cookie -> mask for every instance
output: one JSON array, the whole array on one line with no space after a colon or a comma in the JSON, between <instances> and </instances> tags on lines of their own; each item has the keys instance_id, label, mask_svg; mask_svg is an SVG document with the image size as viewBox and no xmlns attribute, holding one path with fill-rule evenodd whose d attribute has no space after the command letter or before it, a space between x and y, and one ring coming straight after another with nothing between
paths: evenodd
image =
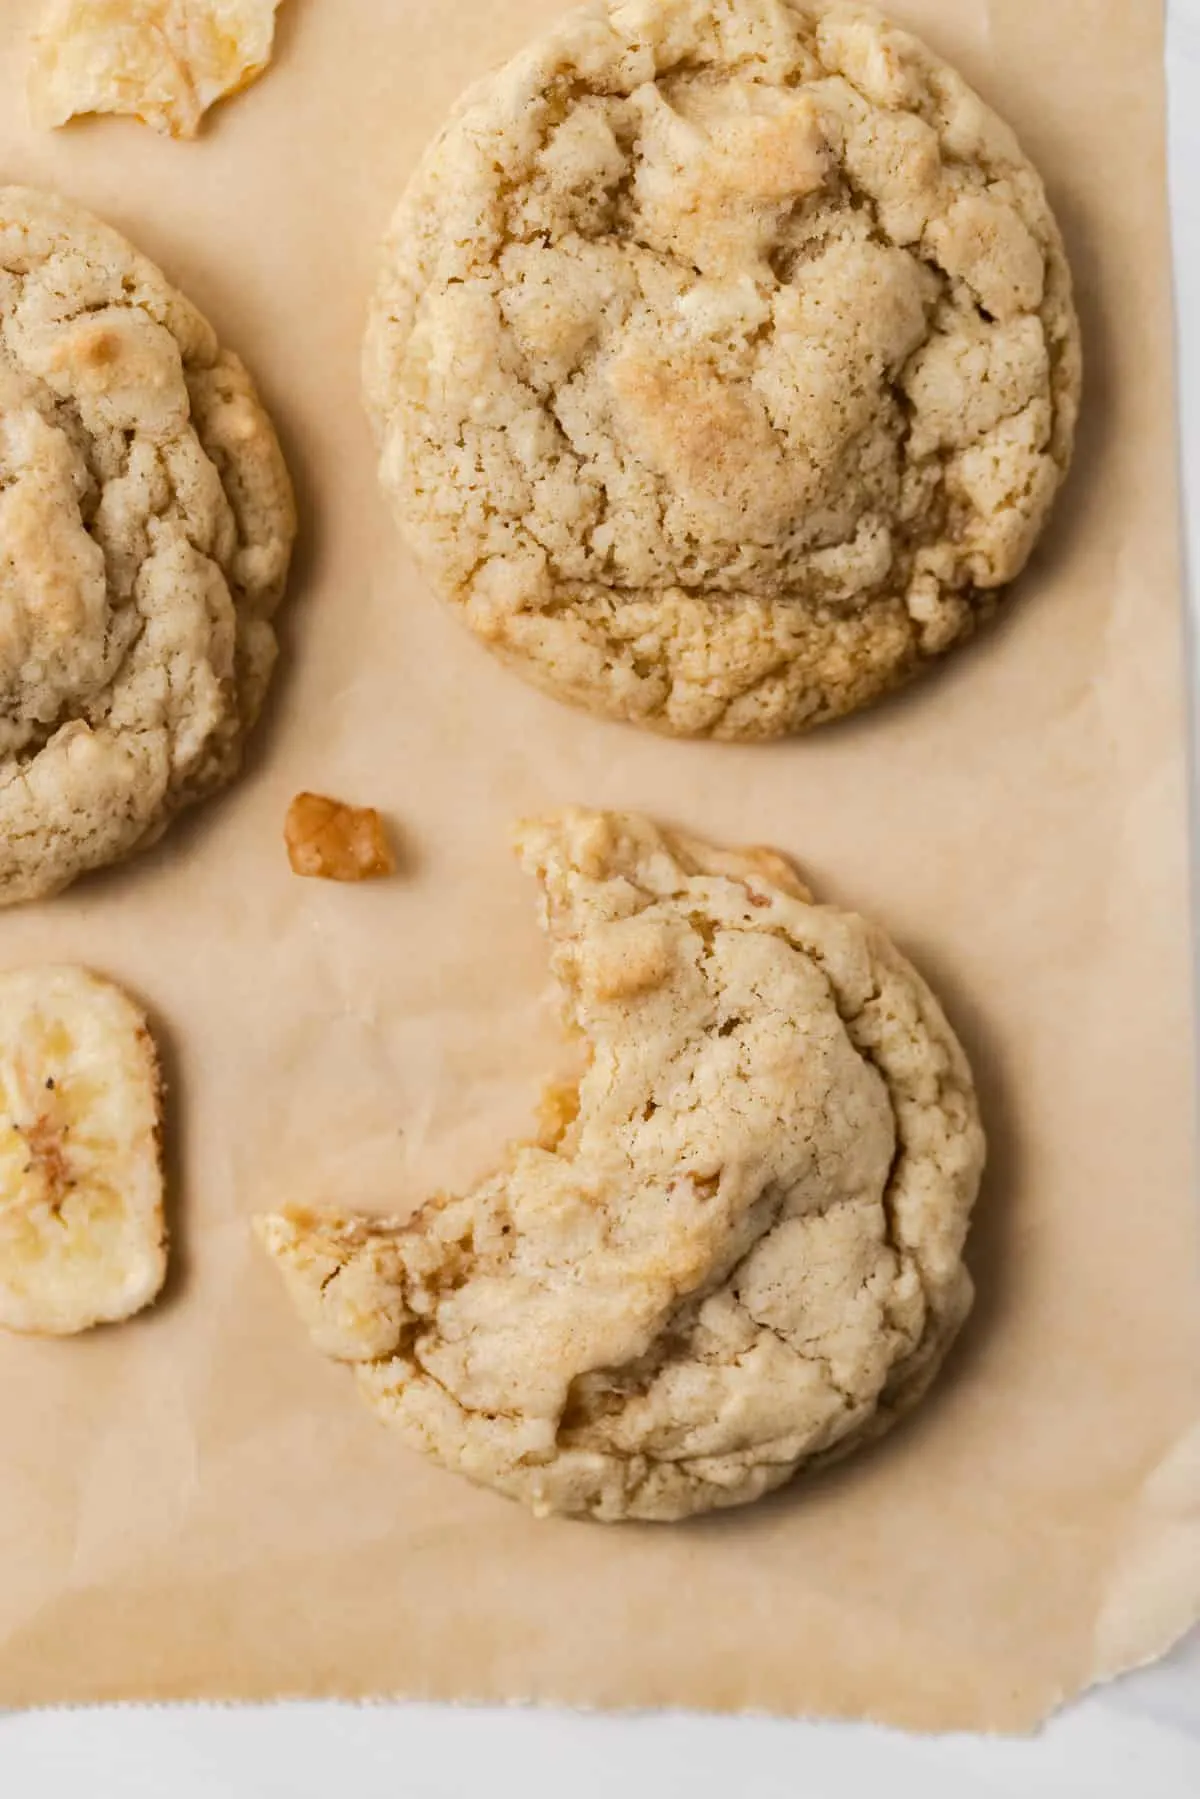
<instances>
[{"instance_id":1,"label":"cookie","mask_svg":"<svg viewBox=\"0 0 1200 1799\"><path fill-rule=\"evenodd\" d=\"M233 776L266 691L277 647L270 618L283 591L296 526L292 492L275 434L241 361L220 347L206 320L120 235L65 200L10 186L0 189L0 904L41 897L154 841L181 808L214 792Z\"/></svg>"},{"instance_id":2,"label":"cookie","mask_svg":"<svg viewBox=\"0 0 1200 1799\"><path fill-rule=\"evenodd\" d=\"M514 1148L502 1172L462 1197L433 1199L408 1223L294 1209L260 1221L260 1233L319 1348L354 1365L367 1402L416 1449L543 1512L665 1521L754 1500L809 1466L876 1436L922 1396L969 1308L973 1290L961 1256L984 1161L984 1143L969 1066L933 994L881 931L853 914L816 904L785 862L767 851L729 852L661 831L641 817L572 811L524 826L518 838L526 867L537 875L569 1024L587 1049L582 1078L548 1093L539 1142Z\"/></svg>"},{"instance_id":3,"label":"cookie","mask_svg":"<svg viewBox=\"0 0 1200 1799\"><path fill-rule=\"evenodd\" d=\"M66 1335L127 1318L153 1301L163 1285L167 1263L161 1155L161 1082L157 1056L143 1012L116 986L72 965L20 968L0 973L0 1327L33 1334Z\"/></svg>"},{"instance_id":4,"label":"cookie","mask_svg":"<svg viewBox=\"0 0 1200 1799\"><path fill-rule=\"evenodd\" d=\"M637 0L579 11L466 95L417 168L389 232L365 350L365 392L380 443L380 474L427 578L496 654L541 687L599 713L682 735L754 740L798 731L868 705L971 636L1029 557L1070 461L1080 387L1080 353L1069 271L1042 185L1007 126L929 49L867 8L818 0Z\"/></svg>"}]
</instances>

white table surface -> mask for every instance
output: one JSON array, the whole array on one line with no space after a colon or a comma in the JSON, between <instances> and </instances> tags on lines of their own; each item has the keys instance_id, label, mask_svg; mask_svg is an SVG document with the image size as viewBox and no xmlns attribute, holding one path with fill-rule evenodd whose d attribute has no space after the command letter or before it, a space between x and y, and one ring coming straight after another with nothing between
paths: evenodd
<instances>
[{"instance_id":1,"label":"white table surface","mask_svg":"<svg viewBox=\"0 0 1200 1799\"><path fill-rule=\"evenodd\" d=\"M456 1799L484 1788L497 1799L602 1799L616 1792L630 1799L720 1799L752 1789L754 1799L844 1799L885 1781L891 1799L1200 1799L1200 1636L1198 1631L1165 1662L1071 1705L1034 1738L1014 1741L973 1737L913 1738L875 1727L670 1715L607 1717L532 1710L419 1706L135 1707L0 1716L0 1799L271 1799ZM1169 0L1172 190L1180 336L1184 476L1191 567L1200 574L1200 0ZM1200 579L1192 579L1193 607L1200 601Z\"/></svg>"}]
</instances>

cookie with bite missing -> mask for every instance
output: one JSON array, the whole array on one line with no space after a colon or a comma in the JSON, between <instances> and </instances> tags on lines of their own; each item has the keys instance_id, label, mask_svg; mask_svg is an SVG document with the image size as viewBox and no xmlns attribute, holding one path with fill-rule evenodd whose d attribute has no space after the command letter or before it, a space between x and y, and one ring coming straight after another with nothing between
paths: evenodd
<instances>
[{"instance_id":1,"label":"cookie with bite missing","mask_svg":"<svg viewBox=\"0 0 1200 1799\"><path fill-rule=\"evenodd\" d=\"M357 1215L351 1195L331 1194L326 1211L292 1208L259 1221L260 1234L318 1348L354 1367L364 1399L406 1442L445 1466L545 1513L665 1521L752 1501L809 1468L877 1436L924 1395L972 1302L963 1248L985 1154L971 1069L937 999L877 926L814 899L781 856L728 850L662 830L643 817L574 810L527 823L517 836L524 864L541 883L543 916L570 1025L587 1050L582 1078L550 1088L537 1141L513 1147L496 1174L462 1195L433 1197L411 1220Z\"/></svg>"}]
</instances>

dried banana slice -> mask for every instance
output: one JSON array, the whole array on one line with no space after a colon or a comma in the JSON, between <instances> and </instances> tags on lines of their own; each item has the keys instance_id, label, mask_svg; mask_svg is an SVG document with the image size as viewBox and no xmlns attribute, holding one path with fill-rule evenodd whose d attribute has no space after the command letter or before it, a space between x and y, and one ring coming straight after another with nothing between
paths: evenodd
<instances>
[{"instance_id":1,"label":"dried banana slice","mask_svg":"<svg viewBox=\"0 0 1200 1799\"><path fill-rule=\"evenodd\" d=\"M93 113L129 114L174 137L195 137L204 112L218 100L249 85L270 62L278 0L47 0L35 38L27 91L35 124L58 127L74 116Z\"/></svg>"},{"instance_id":2,"label":"dried banana slice","mask_svg":"<svg viewBox=\"0 0 1200 1799\"><path fill-rule=\"evenodd\" d=\"M155 1048L142 1012L114 985L74 966L39 966L0 973L0 1327L37 1334L65 1335L129 1317L156 1298L165 1277L166 1253L160 1147L161 1083Z\"/></svg>"}]
</instances>

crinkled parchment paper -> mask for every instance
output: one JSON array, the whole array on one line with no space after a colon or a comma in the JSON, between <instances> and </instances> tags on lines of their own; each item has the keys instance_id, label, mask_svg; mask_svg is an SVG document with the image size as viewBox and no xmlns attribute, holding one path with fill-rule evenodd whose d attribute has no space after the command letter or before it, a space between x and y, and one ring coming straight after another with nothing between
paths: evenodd
<instances>
[{"instance_id":1,"label":"crinkled parchment paper","mask_svg":"<svg viewBox=\"0 0 1200 1799\"><path fill-rule=\"evenodd\" d=\"M769 749L670 743L560 709L497 666L423 590L378 496L358 394L359 337L378 236L419 149L462 87L554 14L555 0L295 0L281 11L277 65L190 146L111 120L40 136L25 126L21 84L33 0L9 0L0 13L0 168L4 179L55 185L107 215L164 264L252 365L285 433L306 518L275 699L244 782L140 861L41 907L0 915L0 960L78 958L125 982L153 1008L172 1077L176 1275L166 1304L133 1325L72 1342L0 1341L0 1704L137 1697L401 1694L864 1715L915 1726L1027 1727L1067 1694L1163 1647L1200 1611L1200 1278L1193 1176L1184 701L1159 8L1155 0L911 0L896 5L1011 118L1046 174L1069 240L1084 312L1089 379L1079 463L1051 533L1005 623L919 691L849 726ZM394 1208L480 1173L530 1118L537 1084L561 1059L531 891L510 861L505 837L516 814L569 800L641 808L721 840L770 842L796 855L820 890L884 919L941 990L979 1070L994 1156L970 1251L981 1298L961 1346L921 1414L876 1450L750 1511L673 1530L542 1522L423 1463L369 1417L346 1374L313 1352L246 1226L257 1208L323 1198ZM280 841L285 804L303 786L386 808L405 853L400 876L361 890L295 879Z\"/></svg>"}]
</instances>

